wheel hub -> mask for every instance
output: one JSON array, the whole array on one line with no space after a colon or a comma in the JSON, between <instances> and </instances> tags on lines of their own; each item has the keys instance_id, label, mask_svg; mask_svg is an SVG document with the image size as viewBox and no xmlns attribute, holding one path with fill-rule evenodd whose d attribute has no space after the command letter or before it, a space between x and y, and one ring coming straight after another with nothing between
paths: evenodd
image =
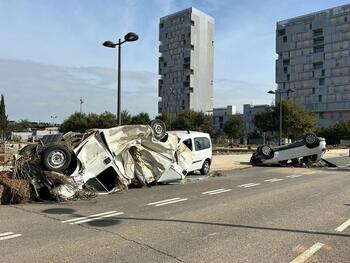
<instances>
[{"instance_id":1,"label":"wheel hub","mask_svg":"<svg viewBox=\"0 0 350 263\"><path fill-rule=\"evenodd\" d=\"M57 168L62 167L64 164L66 159L64 153L63 153L60 151L54 151L50 153L48 157L48 162L52 167Z\"/></svg>"}]
</instances>

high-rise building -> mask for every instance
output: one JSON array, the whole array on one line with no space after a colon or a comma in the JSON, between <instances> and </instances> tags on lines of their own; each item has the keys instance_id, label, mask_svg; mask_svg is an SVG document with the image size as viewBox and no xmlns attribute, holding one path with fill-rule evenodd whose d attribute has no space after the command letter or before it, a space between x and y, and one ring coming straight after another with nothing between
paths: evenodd
<instances>
[{"instance_id":1,"label":"high-rise building","mask_svg":"<svg viewBox=\"0 0 350 263\"><path fill-rule=\"evenodd\" d=\"M284 91L282 98L286 99L288 97L306 108L316 113L320 126L324 127L328 127L340 120L350 120L350 4L341 6L293 18L277 22L276 39L276 52L278 56L276 63L276 81L279 91ZM287 93L287 89L292 89L296 92Z\"/></svg>"},{"instance_id":2,"label":"high-rise building","mask_svg":"<svg viewBox=\"0 0 350 263\"><path fill-rule=\"evenodd\" d=\"M206 14L192 7L182 11L160 18L159 33L159 38L160 42L159 51L161 54L159 58L159 73L161 76L159 83L158 92L160 99L158 106L158 113L166 112L174 116L186 109L190 109L211 114L213 109L213 64L214 36L214 19Z\"/></svg>"}]
</instances>

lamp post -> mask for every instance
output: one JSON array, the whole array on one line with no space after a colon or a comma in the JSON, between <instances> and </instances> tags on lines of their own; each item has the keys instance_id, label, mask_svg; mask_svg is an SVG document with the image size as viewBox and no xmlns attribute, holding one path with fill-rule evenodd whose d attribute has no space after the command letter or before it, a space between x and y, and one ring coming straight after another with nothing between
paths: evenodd
<instances>
[{"instance_id":1,"label":"lamp post","mask_svg":"<svg viewBox=\"0 0 350 263\"><path fill-rule=\"evenodd\" d=\"M103 46L111 48L116 48L114 47L118 46L118 68L117 87L117 112L118 126L122 125L121 124L121 75L121 45L126 42L130 42L138 40L139 36L135 33L131 32L124 36L124 40L123 41L119 38L117 43L113 43L112 41L104 41Z\"/></svg>"},{"instance_id":2,"label":"lamp post","mask_svg":"<svg viewBox=\"0 0 350 263\"><path fill-rule=\"evenodd\" d=\"M283 144L282 143L282 94L286 93L287 95L287 97L290 92L294 92L294 90L293 89L289 89L285 91L281 91L277 90L273 91L272 90L268 91L268 94L272 94L279 95L279 102L280 106L279 115L279 145Z\"/></svg>"}]
</instances>

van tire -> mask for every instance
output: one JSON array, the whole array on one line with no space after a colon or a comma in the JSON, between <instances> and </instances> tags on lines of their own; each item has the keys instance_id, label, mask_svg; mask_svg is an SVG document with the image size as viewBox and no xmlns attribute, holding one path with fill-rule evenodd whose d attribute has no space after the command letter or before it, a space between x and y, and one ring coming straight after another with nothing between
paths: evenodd
<instances>
[{"instance_id":1,"label":"van tire","mask_svg":"<svg viewBox=\"0 0 350 263\"><path fill-rule=\"evenodd\" d=\"M210 169L210 160L208 159L206 160L205 160L200 171L201 175L207 175L209 173Z\"/></svg>"}]
</instances>

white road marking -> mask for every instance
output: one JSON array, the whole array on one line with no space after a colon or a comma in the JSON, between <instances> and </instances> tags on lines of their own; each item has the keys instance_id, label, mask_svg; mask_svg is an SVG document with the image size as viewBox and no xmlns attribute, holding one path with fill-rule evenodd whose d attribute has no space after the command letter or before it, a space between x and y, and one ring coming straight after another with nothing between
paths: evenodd
<instances>
[{"instance_id":1,"label":"white road marking","mask_svg":"<svg viewBox=\"0 0 350 263\"><path fill-rule=\"evenodd\" d=\"M226 189L222 188L220 189L212 190L210 191L202 192L202 194L208 194L214 192L225 190Z\"/></svg>"},{"instance_id":2,"label":"white road marking","mask_svg":"<svg viewBox=\"0 0 350 263\"><path fill-rule=\"evenodd\" d=\"M315 244L301 254L292 261L289 263L300 263L304 262L308 259L320 249L324 246L324 244L319 242Z\"/></svg>"},{"instance_id":3,"label":"white road marking","mask_svg":"<svg viewBox=\"0 0 350 263\"><path fill-rule=\"evenodd\" d=\"M87 216L83 217L75 218L63 221L60 222L64 223L68 223L71 222L78 221L82 220L96 217L104 215L114 213L118 211L109 211L107 212L101 213Z\"/></svg>"},{"instance_id":4,"label":"white road marking","mask_svg":"<svg viewBox=\"0 0 350 263\"><path fill-rule=\"evenodd\" d=\"M246 184L239 185L236 187L242 187L247 188L255 186L260 185L260 183L250 183Z\"/></svg>"},{"instance_id":5,"label":"white road marking","mask_svg":"<svg viewBox=\"0 0 350 263\"><path fill-rule=\"evenodd\" d=\"M289 175L285 177L291 178L295 178L303 176L302 174L295 174L293 175Z\"/></svg>"},{"instance_id":6,"label":"white road marking","mask_svg":"<svg viewBox=\"0 0 350 263\"><path fill-rule=\"evenodd\" d=\"M341 225L335 229L335 231L340 232L344 231L346 228L350 226L350 219L346 221Z\"/></svg>"},{"instance_id":7,"label":"white road marking","mask_svg":"<svg viewBox=\"0 0 350 263\"><path fill-rule=\"evenodd\" d=\"M273 179L263 180L266 182L276 182L284 180L285 179L275 178L271 178Z\"/></svg>"},{"instance_id":8,"label":"white road marking","mask_svg":"<svg viewBox=\"0 0 350 263\"><path fill-rule=\"evenodd\" d=\"M149 203L146 205L155 205L161 203L175 200L179 200L181 198L171 198L173 199L168 199L155 202Z\"/></svg>"},{"instance_id":9,"label":"white road marking","mask_svg":"<svg viewBox=\"0 0 350 263\"><path fill-rule=\"evenodd\" d=\"M0 233L0 241L14 238L22 236L21 234L15 234L12 232L8 232L4 233Z\"/></svg>"},{"instance_id":10,"label":"white road marking","mask_svg":"<svg viewBox=\"0 0 350 263\"><path fill-rule=\"evenodd\" d=\"M124 214L124 212L116 212L118 213L108 214L103 216L97 217L92 218L79 221L72 222L69 224L80 224L92 221L99 220L106 218L112 217L115 216Z\"/></svg>"},{"instance_id":11,"label":"white road marking","mask_svg":"<svg viewBox=\"0 0 350 263\"><path fill-rule=\"evenodd\" d=\"M161 206L170 204L184 201L189 200L186 198L182 199L180 199L167 202L158 204L154 205L156 206Z\"/></svg>"},{"instance_id":12,"label":"white road marking","mask_svg":"<svg viewBox=\"0 0 350 263\"><path fill-rule=\"evenodd\" d=\"M212 195L219 194L227 192L232 191L232 189L226 189L224 190L218 191L216 192L210 193L207 195Z\"/></svg>"}]
</instances>

